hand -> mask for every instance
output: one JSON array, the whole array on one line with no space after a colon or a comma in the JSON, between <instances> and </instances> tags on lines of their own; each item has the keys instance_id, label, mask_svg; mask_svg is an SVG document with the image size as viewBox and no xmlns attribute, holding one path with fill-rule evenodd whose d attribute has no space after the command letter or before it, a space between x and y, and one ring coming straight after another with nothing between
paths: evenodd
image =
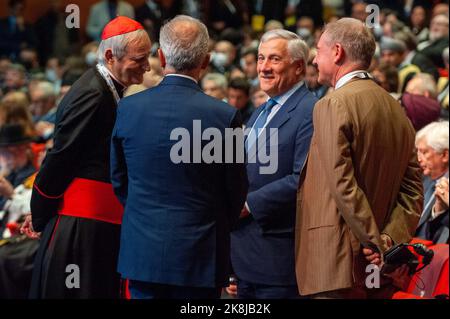
<instances>
[{"instance_id":1,"label":"hand","mask_svg":"<svg viewBox=\"0 0 450 319\"><path fill-rule=\"evenodd\" d=\"M44 121L39 121L39 122L35 124L35 129L38 136L40 136L44 137L50 131L54 131L54 124Z\"/></svg>"},{"instance_id":2,"label":"hand","mask_svg":"<svg viewBox=\"0 0 450 319\"><path fill-rule=\"evenodd\" d=\"M391 248L393 246L393 242L390 236L386 234L380 234L381 239L382 243L381 244L383 249L387 250Z\"/></svg>"},{"instance_id":3,"label":"hand","mask_svg":"<svg viewBox=\"0 0 450 319\"><path fill-rule=\"evenodd\" d=\"M363 253L365 256L366 260L370 262L372 264L374 264L380 267L381 269L381 257L379 253L378 252L374 252L372 249L368 248L363 248Z\"/></svg>"},{"instance_id":4,"label":"hand","mask_svg":"<svg viewBox=\"0 0 450 319\"><path fill-rule=\"evenodd\" d=\"M403 291L407 291L409 285L412 277L409 274L409 267L406 265L402 265L393 271L392 273L384 274L387 277L391 278L392 280L393 285L397 287Z\"/></svg>"},{"instance_id":5,"label":"hand","mask_svg":"<svg viewBox=\"0 0 450 319\"><path fill-rule=\"evenodd\" d=\"M230 284L229 286L225 288L225 290L227 293L229 295L234 298L238 297L237 296L237 285L235 284Z\"/></svg>"},{"instance_id":6,"label":"hand","mask_svg":"<svg viewBox=\"0 0 450 319\"><path fill-rule=\"evenodd\" d=\"M239 217L240 218L244 218L250 215L250 213L247 209L245 205L244 206L241 211L241 213Z\"/></svg>"},{"instance_id":7,"label":"hand","mask_svg":"<svg viewBox=\"0 0 450 319\"><path fill-rule=\"evenodd\" d=\"M41 233L35 232L32 225L32 218L31 214L30 214L26 216L25 220L20 229L20 233L23 234L32 239L39 239L41 235Z\"/></svg>"},{"instance_id":8,"label":"hand","mask_svg":"<svg viewBox=\"0 0 450 319\"><path fill-rule=\"evenodd\" d=\"M14 189L10 182L4 177L2 176L0 176L0 195L6 198L11 198L14 193Z\"/></svg>"},{"instance_id":9,"label":"hand","mask_svg":"<svg viewBox=\"0 0 450 319\"><path fill-rule=\"evenodd\" d=\"M449 182L447 178L441 178L436 184L435 194L437 201L440 200L442 204L446 204L445 205L444 211L449 205Z\"/></svg>"},{"instance_id":10,"label":"hand","mask_svg":"<svg viewBox=\"0 0 450 319\"><path fill-rule=\"evenodd\" d=\"M229 295L233 298L236 298L237 296L237 279L233 274L229 279L229 286L224 288L228 295Z\"/></svg>"}]
</instances>

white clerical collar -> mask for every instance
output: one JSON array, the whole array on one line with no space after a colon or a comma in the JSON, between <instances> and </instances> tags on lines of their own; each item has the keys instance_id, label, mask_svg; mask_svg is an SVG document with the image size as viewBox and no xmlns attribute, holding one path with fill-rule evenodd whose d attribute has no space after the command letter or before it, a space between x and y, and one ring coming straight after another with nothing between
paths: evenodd
<instances>
[{"instance_id":1,"label":"white clerical collar","mask_svg":"<svg viewBox=\"0 0 450 319\"><path fill-rule=\"evenodd\" d=\"M123 91L124 90L128 87L127 86L117 79L111 71L105 66L104 66L109 75L118 83L123 87Z\"/></svg>"},{"instance_id":2,"label":"white clerical collar","mask_svg":"<svg viewBox=\"0 0 450 319\"><path fill-rule=\"evenodd\" d=\"M282 106L304 83L304 81L301 81L295 85L288 91L278 96L273 97L269 97L276 101L277 103L278 104Z\"/></svg>"},{"instance_id":3,"label":"white clerical collar","mask_svg":"<svg viewBox=\"0 0 450 319\"><path fill-rule=\"evenodd\" d=\"M336 90L343 86L355 77L362 78L370 78L370 76L368 72L364 70L357 70L346 74L343 76L336 82L335 89Z\"/></svg>"},{"instance_id":4,"label":"white clerical collar","mask_svg":"<svg viewBox=\"0 0 450 319\"><path fill-rule=\"evenodd\" d=\"M198 84L198 81L192 77L187 75L179 74L168 74L165 76L174 76L181 77L189 79L193 81L197 84Z\"/></svg>"}]
</instances>

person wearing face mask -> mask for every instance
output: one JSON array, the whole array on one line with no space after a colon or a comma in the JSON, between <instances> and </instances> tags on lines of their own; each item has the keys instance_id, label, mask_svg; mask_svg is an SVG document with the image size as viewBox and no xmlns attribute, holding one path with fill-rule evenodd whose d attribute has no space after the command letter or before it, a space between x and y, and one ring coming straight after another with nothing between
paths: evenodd
<instances>
[{"instance_id":1,"label":"person wearing face mask","mask_svg":"<svg viewBox=\"0 0 450 319\"><path fill-rule=\"evenodd\" d=\"M312 18L307 16L303 16L298 20L297 25L297 29L296 33L311 47L313 46L314 42L314 22Z\"/></svg>"},{"instance_id":2,"label":"person wearing face mask","mask_svg":"<svg viewBox=\"0 0 450 319\"><path fill-rule=\"evenodd\" d=\"M211 62L213 67L213 71L227 75L231 70L237 53L235 46L231 42L223 40L216 43L214 50L211 57Z\"/></svg>"},{"instance_id":3,"label":"person wearing face mask","mask_svg":"<svg viewBox=\"0 0 450 319\"><path fill-rule=\"evenodd\" d=\"M120 0L102 0L96 4L91 7L87 24L86 31L90 38L95 41L101 41L101 34L103 29L106 24L117 16L126 16L130 18L134 19L134 9L128 2Z\"/></svg>"},{"instance_id":4,"label":"person wearing face mask","mask_svg":"<svg viewBox=\"0 0 450 319\"><path fill-rule=\"evenodd\" d=\"M86 66L91 67L95 66L97 62L97 58L98 42L94 41L92 41L83 46L82 51L82 56L84 57L84 61Z\"/></svg>"},{"instance_id":5,"label":"person wearing face mask","mask_svg":"<svg viewBox=\"0 0 450 319\"><path fill-rule=\"evenodd\" d=\"M45 75L46 79L52 83L54 83L53 84L55 88L55 92L59 92L61 87L61 81L62 75L64 72L64 68L63 66L64 64L62 60L55 57L51 57L53 58L48 59L46 64Z\"/></svg>"}]
</instances>

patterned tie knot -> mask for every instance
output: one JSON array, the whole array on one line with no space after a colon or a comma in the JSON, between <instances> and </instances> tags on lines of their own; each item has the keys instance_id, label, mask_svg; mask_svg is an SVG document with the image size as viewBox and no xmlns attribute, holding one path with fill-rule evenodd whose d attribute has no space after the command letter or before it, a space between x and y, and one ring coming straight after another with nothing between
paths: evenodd
<instances>
[{"instance_id":1,"label":"patterned tie knot","mask_svg":"<svg viewBox=\"0 0 450 319\"><path fill-rule=\"evenodd\" d=\"M265 106L265 112L266 110L269 114L270 113L273 107L278 104L278 102L271 98L267 101L267 102Z\"/></svg>"}]
</instances>

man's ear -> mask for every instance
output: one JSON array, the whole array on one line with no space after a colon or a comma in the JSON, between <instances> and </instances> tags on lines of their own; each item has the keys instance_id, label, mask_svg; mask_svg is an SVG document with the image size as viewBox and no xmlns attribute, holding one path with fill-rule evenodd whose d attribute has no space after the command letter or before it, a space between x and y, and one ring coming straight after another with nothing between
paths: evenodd
<instances>
[{"instance_id":1,"label":"man's ear","mask_svg":"<svg viewBox=\"0 0 450 319\"><path fill-rule=\"evenodd\" d=\"M445 151L444 149L443 156L443 162L447 164L448 166L449 160L449 151L447 148Z\"/></svg>"},{"instance_id":2,"label":"man's ear","mask_svg":"<svg viewBox=\"0 0 450 319\"><path fill-rule=\"evenodd\" d=\"M158 50L158 55L161 65L162 68L164 69L166 65L166 60L164 54L160 48Z\"/></svg>"},{"instance_id":3,"label":"man's ear","mask_svg":"<svg viewBox=\"0 0 450 319\"><path fill-rule=\"evenodd\" d=\"M107 49L104 54L104 56L106 64L110 64L109 65L113 63L114 57L111 49Z\"/></svg>"},{"instance_id":4,"label":"man's ear","mask_svg":"<svg viewBox=\"0 0 450 319\"><path fill-rule=\"evenodd\" d=\"M208 53L205 58L201 66L201 69L206 69L208 66L210 62L211 55Z\"/></svg>"},{"instance_id":5,"label":"man's ear","mask_svg":"<svg viewBox=\"0 0 450 319\"><path fill-rule=\"evenodd\" d=\"M343 46L339 43L335 43L333 52L334 54L334 63L339 65L343 63L345 59L346 55Z\"/></svg>"},{"instance_id":6,"label":"man's ear","mask_svg":"<svg viewBox=\"0 0 450 319\"><path fill-rule=\"evenodd\" d=\"M303 60L299 60L297 61L296 62L296 75L300 75L305 74L306 70L305 69L305 64Z\"/></svg>"}]
</instances>

